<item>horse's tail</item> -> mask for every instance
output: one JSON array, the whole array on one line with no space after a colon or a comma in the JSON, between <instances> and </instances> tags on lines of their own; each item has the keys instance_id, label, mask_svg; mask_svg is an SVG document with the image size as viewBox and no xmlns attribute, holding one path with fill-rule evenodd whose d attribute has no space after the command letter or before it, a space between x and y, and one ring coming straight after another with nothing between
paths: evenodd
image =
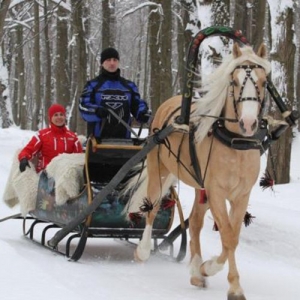
<instances>
[{"instance_id":1,"label":"horse's tail","mask_svg":"<svg viewBox=\"0 0 300 300\"><path fill-rule=\"evenodd\" d=\"M121 191L121 196L130 198L129 199L123 211L124 214L127 214L131 212L139 212L139 208L142 204L143 199L147 196L147 186L148 180L147 167L146 162L144 162L136 166L131 171L134 175L129 177L131 178L127 180Z\"/></svg>"},{"instance_id":2,"label":"horse's tail","mask_svg":"<svg viewBox=\"0 0 300 300\"><path fill-rule=\"evenodd\" d=\"M147 197L148 175L146 161L141 169L142 170L138 172L127 181L122 191L122 195L125 195L129 197L129 199L123 211L123 213L128 215L130 213L137 213L141 211L140 208L144 203L144 201ZM176 178L174 175L170 174L165 180L163 185L161 186L161 190L160 197L159 201L168 193L171 186L173 185ZM160 203L155 203L158 204Z\"/></svg>"}]
</instances>

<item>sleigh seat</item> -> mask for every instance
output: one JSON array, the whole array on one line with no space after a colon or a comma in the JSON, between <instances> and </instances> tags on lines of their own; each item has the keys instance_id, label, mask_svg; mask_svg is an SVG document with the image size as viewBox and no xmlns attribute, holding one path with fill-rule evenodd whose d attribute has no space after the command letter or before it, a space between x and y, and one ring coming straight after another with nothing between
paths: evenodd
<instances>
[{"instance_id":1,"label":"sleigh seat","mask_svg":"<svg viewBox=\"0 0 300 300\"><path fill-rule=\"evenodd\" d=\"M93 185L100 184L106 185L117 173L124 164L137 153L143 148L143 144L144 140L132 139L105 139L98 141L94 138L90 138L87 143L87 146L85 150L87 159L86 164L85 178L86 182L90 181Z\"/></svg>"}]
</instances>

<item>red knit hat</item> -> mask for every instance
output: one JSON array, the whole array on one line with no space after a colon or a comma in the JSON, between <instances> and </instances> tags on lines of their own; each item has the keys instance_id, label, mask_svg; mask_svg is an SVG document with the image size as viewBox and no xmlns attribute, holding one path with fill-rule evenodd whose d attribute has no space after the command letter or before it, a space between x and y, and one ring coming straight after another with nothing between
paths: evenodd
<instances>
[{"instance_id":1,"label":"red knit hat","mask_svg":"<svg viewBox=\"0 0 300 300\"><path fill-rule=\"evenodd\" d=\"M62 105L56 104L54 104L49 108L48 113L49 119L51 120L54 114L60 112L64 114L65 116L66 112L66 110Z\"/></svg>"}]
</instances>

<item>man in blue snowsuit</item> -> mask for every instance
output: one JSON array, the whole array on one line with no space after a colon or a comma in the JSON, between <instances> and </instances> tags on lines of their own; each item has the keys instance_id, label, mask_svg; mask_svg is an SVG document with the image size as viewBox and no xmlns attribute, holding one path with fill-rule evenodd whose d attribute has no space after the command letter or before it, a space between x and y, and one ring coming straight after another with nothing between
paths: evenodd
<instances>
[{"instance_id":1,"label":"man in blue snowsuit","mask_svg":"<svg viewBox=\"0 0 300 300\"><path fill-rule=\"evenodd\" d=\"M147 103L141 99L136 84L120 76L119 61L119 54L117 50L113 48L107 48L101 52L101 65L100 74L95 78L87 82L85 86L80 99L79 108L82 117L88 124L88 135L92 135L97 138L130 138L130 131L121 123L119 119L109 112L108 109L112 110L117 116L131 126L131 116L132 114L139 123L147 123L149 119L149 115Z\"/></svg>"}]
</instances>

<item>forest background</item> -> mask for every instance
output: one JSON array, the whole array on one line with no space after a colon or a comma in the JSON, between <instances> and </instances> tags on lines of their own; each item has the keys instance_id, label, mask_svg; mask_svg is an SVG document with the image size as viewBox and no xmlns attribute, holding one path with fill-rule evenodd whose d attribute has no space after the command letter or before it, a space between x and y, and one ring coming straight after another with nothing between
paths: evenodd
<instances>
[{"instance_id":1,"label":"forest background","mask_svg":"<svg viewBox=\"0 0 300 300\"><path fill-rule=\"evenodd\" d=\"M57 102L68 108L68 127L79 134L86 134L86 125L78 113L78 101L85 82L99 74L99 57L102 50L109 46L117 48L120 53L121 71L122 76L133 81L138 85L142 98L146 100L154 113L161 103L172 96L181 93L185 71L185 62L189 44L196 33L208 26L228 26L241 31L256 50L263 41L269 50L269 58L272 63L271 79L289 109L300 110L300 46L300 0L155 0L151 1L135 0L35 0L28 1L16 0L1 0L0 13L0 127L5 128L16 125L21 129L39 130L47 124L47 110L52 103ZM277 183L289 183L291 148L295 131L300 129L299 124L297 128L288 129L270 149L267 168L274 175ZM199 77L204 76L230 51L232 42L224 38L213 38L200 49ZM276 119L282 119L280 112L270 103L269 114Z\"/></svg>"}]
</instances>

